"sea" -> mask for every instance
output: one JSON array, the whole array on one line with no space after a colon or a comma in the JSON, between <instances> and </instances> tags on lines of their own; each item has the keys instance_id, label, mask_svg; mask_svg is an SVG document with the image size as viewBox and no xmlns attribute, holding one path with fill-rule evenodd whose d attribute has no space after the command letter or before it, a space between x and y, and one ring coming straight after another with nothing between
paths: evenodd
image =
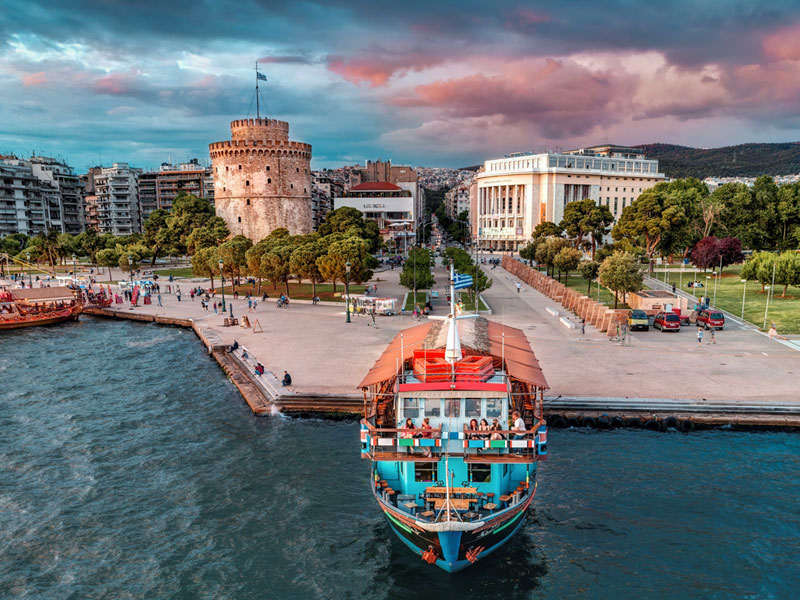
<instances>
[{"instance_id":1,"label":"sea","mask_svg":"<svg viewBox=\"0 0 800 600\"><path fill-rule=\"evenodd\" d=\"M540 465L538 492L524 528L502 549L461 573L448 574L422 561L397 540L369 493L369 465L359 457L358 422L252 415L228 379L191 332L180 329L83 317L79 323L2 333L0 340L0 598L73 599L352 599L681 598L797 598L800 586L800 434L718 430L689 433L637 431L551 430L548 460Z\"/></svg>"}]
</instances>

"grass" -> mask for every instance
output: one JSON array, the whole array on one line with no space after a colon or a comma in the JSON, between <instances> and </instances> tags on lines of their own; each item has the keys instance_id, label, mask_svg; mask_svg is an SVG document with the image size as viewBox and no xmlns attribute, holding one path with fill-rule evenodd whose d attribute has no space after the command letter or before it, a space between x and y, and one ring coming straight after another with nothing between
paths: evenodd
<instances>
[{"instance_id":1,"label":"grass","mask_svg":"<svg viewBox=\"0 0 800 600\"><path fill-rule=\"evenodd\" d=\"M590 293L587 294L587 281L581 277L579 273L575 272L571 272L568 278L562 273L562 282L568 287L575 290L584 295L588 295L591 299L598 300L598 286L597 282L592 282ZM599 301L610 308L614 308L614 294L603 286L599 286ZM617 309L625 309L629 308L620 295Z\"/></svg>"},{"instance_id":2,"label":"grass","mask_svg":"<svg viewBox=\"0 0 800 600\"><path fill-rule=\"evenodd\" d=\"M417 290L416 295L416 300L413 290L408 292L406 299L406 302L403 308L406 311L413 311L415 303L419 303L420 307L423 307L426 301L426 296L427 290Z\"/></svg>"},{"instance_id":3,"label":"grass","mask_svg":"<svg viewBox=\"0 0 800 600\"><path fill-rule=\"evenodd\" d=\"M286 293L285 285L281 284L274 288L271 282L263 282L259 293L257 285L244 284L235 286L241 298L248 292L259 298L265 291L270 299L277 299L281 293ZM338 284L335 293L332 284L325 283L316 285L316 292L322 301L344 302L345 287L343 284ZM311 300L313 296L312 283L305 283L289 282L289 298L296 299ZM365 286L358 284L350 284L350 296L364 294ZM231 286L225 285L225 294L232 294L233 290Z\"/></svg>"},{"instance_id":4,"label":"grass","mask_svg":"<svg viewBox=\"0 0 800 600\"><path fill-rule=\"evenodd\" d=\"M182 268L154 269L152 269L148 266L141 266L142 270L151 270L161 278L167 278L171 275L175 278L193 278L194 276L190 267Z\"/></svg>"},{"instance_id":5,"label":"grass","mask_svg":"<svg viewBox=\"0 0 800 600\"><path fill-rule=\"evenodd\" d=\"M717 283L716 302L714 302L714 286L716 278L706 279L710 273L697 273L696 278L707 287L695 289L685 287L686 283L692 279L692 274L685 273L681 282L680 273L667 273L667 284L683 285L682 291L692 293L697 296L701 294L709 296L712 300L712 304L737 316L741 316L743 290L745 295L744 319L758 327L763 329L765 311L767 300L767 291L762 292L760 283L749 281L746 285L741 282L741 264L724 268L721 277ZM785 298L781 298L783 286L775 285L774 295L770 300L767 329L774 320L779 334L800 334L800 287L789 286ZM664 273L653 274L662 282L664 278Z\"/></svg>"}]
</instances>

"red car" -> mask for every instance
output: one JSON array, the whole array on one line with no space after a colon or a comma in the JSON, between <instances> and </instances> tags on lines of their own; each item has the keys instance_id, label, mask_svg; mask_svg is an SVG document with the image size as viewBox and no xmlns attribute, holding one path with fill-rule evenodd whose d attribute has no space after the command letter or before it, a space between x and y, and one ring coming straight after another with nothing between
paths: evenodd
<instances>
[{"instance_id":1,"label":"red car","mask_svg":"<svg viewBox=\"0 0 800 600\"><path fill-rule=\"evenodd\" d=\"M700 311L697 317L696 322L697 327L703 327L707 330L712 329L717 329L722 330L724 326L725 322L724 314L718 311L711 309Z\"/></svg>"},{"instance_id":2,"label":"red car","mask_svg":"<svg viewBox=\"0 0 800 600\"><path fill-rule=\"evenodd\" d=\"M671 312L667 313L661 312L656 315L654 322L654 327L660 329L662 332L667 331L680 331L681 324L680 323L680 317L676 314Z\"/></svg>"}]
</instances>

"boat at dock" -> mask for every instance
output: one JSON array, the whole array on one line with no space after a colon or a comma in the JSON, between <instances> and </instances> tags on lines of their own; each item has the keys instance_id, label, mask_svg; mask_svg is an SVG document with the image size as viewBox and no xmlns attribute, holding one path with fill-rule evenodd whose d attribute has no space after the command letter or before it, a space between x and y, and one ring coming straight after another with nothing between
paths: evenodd
<instances>
[{"instance_id":1,"label":"boat at dock","mask_svg":"<svg viewBox=\"0 0 800 600\"><path fill-rule=\"evenodd\" d=\"M542 399L547 383L523 331L473 315L456 316L454 276L451 270L451 313L445 320L432 320L398 333L359 385L365 395L365 413L360 425L361 457L371 461L370 489L393 531L404 544L424 560L449 572L460 571L497 550L521 528L537 490L537 463L547 457L547 430L542 411Z\"/></svg>"},{"instance_id":2,"label":"boat at dock","mask_svg":"<svg viewBox=\"0 0 800 600\"><path fill-rule=\"evenodd\" d=\"M48 288L31 288L4 290L0 290L0 330L8 330L36 326L52 325L78 319L83 307L82 303L76 298L72 289L65 287L52 287Z\"/></svg>"}]
</instances>

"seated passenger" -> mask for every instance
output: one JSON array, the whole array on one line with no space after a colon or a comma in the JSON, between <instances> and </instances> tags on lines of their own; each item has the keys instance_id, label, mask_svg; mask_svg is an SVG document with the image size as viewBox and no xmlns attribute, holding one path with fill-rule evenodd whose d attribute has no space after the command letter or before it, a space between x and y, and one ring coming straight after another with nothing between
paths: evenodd
<instances>
[{"instance_id":1,"label":"seated passenger","mask_svg":"<svg viewBox=\"0 0 800 600\"><path fill-rule=\"evenodd\" d=\"M405 424L403 428L402 437L406 439L410 439L414 437L414 430L416 429L414 424L411 418L407 418Z\"/></svg>"},{"instance_id":2,"label":"seated passenger","mask_svg":"<svg viewBox=\"0 0 800 600\"><path fill-rule=\"evenodd\" d=\"M479 438L484 440L489 439L490 435L489 433L490 429L488 422L484 417L480 422L479 429L482 432L487 432L479 434Z\"/></svg>"},{"instance_id":3,"label":"seated passenger","mask_svg":"<svg viewBox=\"0 0 800 600\"><path fill-rule=\"evenodd\" d=\"M433 429L429 422L429 418L425 417L421 426L422 433L421 437L427 438L431 438Z\"/></svg>"},{"instance_id":4,"label":"seated passenger","mask_svg":"<svg viewBox=\"0 0 800 600\"><path fill-rule=\"evenodd\" d=\"M489 435L491 440L504 440L504 435L498 432L503 430L499 424L497 417L493 421L492 425L489 430L493 432Z\"/></svg>"},{"instance_id":5,"label":"seated passenger","mask_svg":"<svg viewBox=\"0 0 800 600\"><path fill-rule=\"evenodd\" d=\"M481 439L481 437L478 433L474 433L479 429L477 420L473 418L470 421L468 429L473 433L468 433L468 439L475 439L473 440Z\"/></svg>"}]
</instances>

